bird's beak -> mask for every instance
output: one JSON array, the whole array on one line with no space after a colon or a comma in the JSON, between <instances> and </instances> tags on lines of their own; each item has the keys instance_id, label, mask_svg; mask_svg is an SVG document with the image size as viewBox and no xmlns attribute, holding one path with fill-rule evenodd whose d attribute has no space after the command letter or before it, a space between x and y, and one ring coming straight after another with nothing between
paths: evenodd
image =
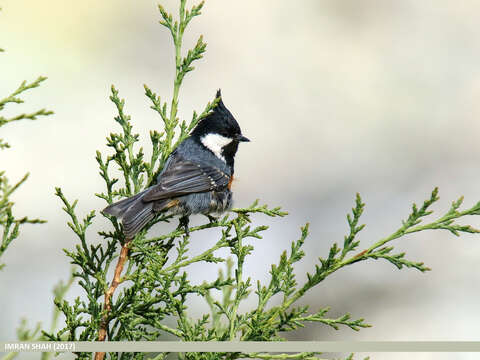
<instances>
[{"instance_id":1,"label":"bird's beak","mask_svg":"<svg viewBox=\"0 0 480 360\"><path fill-rule=\"evenodd\" d=\"M249 142L250 140L244 136L240 134L239 134L235 136L235 140L239 142Z\"/></svg>"}]
</instances>

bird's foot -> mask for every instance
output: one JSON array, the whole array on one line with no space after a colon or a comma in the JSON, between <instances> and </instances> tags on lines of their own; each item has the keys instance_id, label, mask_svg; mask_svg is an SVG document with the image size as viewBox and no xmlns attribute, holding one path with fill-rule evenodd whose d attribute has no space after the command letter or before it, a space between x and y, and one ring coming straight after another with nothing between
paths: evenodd
<instances>
[{"instance_id":1,"label":"bird's foot","mask_svg":"<svg viewBox=\"0 0 480 360\"><path fill-rule=\"evenodd\" d=\"M205 215L208 219L210 224L214 223L218 221L218 218L213 216L209 214L205 214Z\"/></svg>"},{"instance_id":2,"label":"bird's foot","mask_svg":"<svg viewBox=\"0 0 480 360\"><path fill-rule=\"evenodd\" d=\"M183 227L186 235L188 236L190 235L189 228L189 217L187 216L182 216L179 220L179 227Z\"/></svg>"}]
</instances>

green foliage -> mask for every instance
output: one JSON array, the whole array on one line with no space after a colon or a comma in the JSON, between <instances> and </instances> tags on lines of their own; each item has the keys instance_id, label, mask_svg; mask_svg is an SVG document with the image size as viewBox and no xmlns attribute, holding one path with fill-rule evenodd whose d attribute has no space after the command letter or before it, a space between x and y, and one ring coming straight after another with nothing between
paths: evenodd
<instances>
[{"instance_id":1,"label":"green foliage","mask_svg":"<svg viewBox=\"0 0 480 360\"><path fill-rule=\"evenodd\" d=\"M20 104L25 102L18 96L29 90L37 87L48 78L40 76L35 80L29 83L27 81L23 81L10 95L0 100L0 111L4 110L5 106L10 103ZM22 113L8 118L0 115L0 127L12 122L27 119L31 120L35 120L41 116L45 116L53 114L53 112L45 109L41 109L31 113ZM0 138L0 149L8 148L11 146Z\"/></svg>"},{"instance_id":2,"label":"green foliage","mask_svg":"<svg viewBox=\"0 0 480 360\"><path fill-rule=\"evenodd\" d=\"M27 180L29 173L25 175L16 184L11 185L4 171L0 171L0 230L1 234L0 251L0 258L14 239L17 239L20 233L20 227L24 224L34 224L45 223L45 220L36 219L32 219L26 216L20 217L16 217L13 213L14 202L10 199L14 192ZM47 78L41 76L31 82L23 81L12 93L0 100L0 113L5 109L8 104L21 104L25 101L19 97L29 90L37 87ZM27 325L27 321L23 319L17 331L17 339L21 341L46 340L41 333L41 325L39 322L32 331ZM53 114L53 112L45 109L41 109L31 113L22 113L10 117L6 117L0 114L0 128L10 123L25 119L34 120L41 116L47 116ZM71 283L64 285L60 282L56 287L54 291L55 297L59 298L63 296L66 292ZM55 308L52 323L52 331L54 330L59 316L59 311ZM2 360L9 360L14 358L19 354L16 352L12 352L2 357ZM10 145L2 139L0 139L0 150L10 149ZM49 354L42 354L41 359L45 360L49 358ZM5 265L0 263L0 269ZM5 51L0 48L0 52Z\"/></svg>"},{"instance_id":3,"label":"green foliage","mask_svg":"<svg viewBox=\"0 0 480 360\"><path fill-rule=\"evenodd\" d=\"M414 203L411 213L398 230L360 251L359 233L365 227L359 223L365 205L358 194L351 214L347 215L349 230L341 245L334 243L325 257L320 257L312 271L299 279L294 268L305 256L303 247L308 235L309 225L302 226L300 235L270 268L269 279L266 283L245 276L246 257L255 256L254 246L268 226L254 226L252 216L256 214L279 218L288 215L278 207L271 208L256 201L249 207L233 210L221 218L190 228L188 235L180 225L171 232L159 234L163 227L152 227L172 221L172 216L158 214L130 243L124 238L121 225L114 216L102 214L112 226L99 232L100 240L88 230L97 217L94 209L81 218L76 211L77 200L70 202L59 187L56 192L69 219L68 225L75 234L77 242L73 249L63 250L75 266L73 275L85 294L70 301L57 297L54 303L66 319L64 329L42 333L47 339L91 341L97 340L103 326L109 341L132 340L155 340L173 337L183 341L237 340L250 341L284 341L284 334L312 322L338 329L343 326L356 331L371 326L363 320L347 314L331 318L327 316L328 305L310 312L309 306L301 306L297 303L305 294L335 272L349 265L368 260L386 260L398 268L413 268L423 272L430 270L422 263L406 259L404 253L394 253L392 241L412 233L427 230L447 230L456 235L480 232L470 226L457 224L456 220L468 215L480 215L480 203L467 210L460 211L461 199L454 201L449 211L438 219L422 225L422 220L433 212L429 209L439 199L437 188L419 209ZM175 48L175 73L172 100L168 103L145 85L145 94L152 103L151 108L159 115L164 127L162 132L150 131L151 155L147 160L143 149L137 147L140 137L136 132L117 89L112 86L110 98L119 114L114 118L122 130L107 137L107 145L112 151L108 156L97 151L96 158L100 175L105 182L105 190L95 195L109 203L136 193L152 184L172 150L186 138L195 125L216 106L218 99L208 104L200 115L194 112L190 121L178 119L179 90L186 74L193 70L192 63L202 57L206 46L201 36L193 49L182 55L182 42L184 31L192 18L199 15L204 2L185 11L185 0L181 0L178 21L160 5L161 24L170 30ZM185 353L178 356L183 359L232 359L249 358L272 359L314 359L317 353L279 354L239 353ZM188 266L197 263L221 264L217 279L200 283L192 282ZM191 238L204 229L216 229L219 238L213 246L193 254L189 247ZM205 299L211 311L193 319L186 302L192 297ZM161 359L167 354L111 353L110 359ZM256 308L241 312L240 307L245 298L256 296ZM117 279L111 281L113 269L122 261L118 250L128 255ZM105 301L114 281L118 286L108 307ZM77 357L83 359L92 357L87 353L77 353ZM228 249L228 256L219 256L219 249ZM279 304L271 299L280 294ZM223 295L219 299L214 294L219 292Z\"/></svg>"},{"instance_id":4,"label":"green foliage","mask_svg":"<svg viewBox=\"0 0 480 360\"><path fill-rule=\"evenodd\" d=\"M36 219L31 219L25 216L18 218L13 215L12 209L14 204L10 199L10 197L19 186L25 182L28 177L28 173L18 182L14 186L10 185L7 178L2 170L0 173L0 226L1 236L0 249L0 258L8 247L19 235L20 225L28 223L33 224L44 223L44 220ZM5 264L0 264L0 268L1 270Z\"/></svg>"},{"instance_id":5,"label":"green foliage","mask_svg":"<svg viewBox=\"0 0 480 360\"><path fill-rule=\"evenodd\" d=\"M28 223L33 224L45 222L43 220L35 219L31 219L27 217L15 217L13 214L13 203L11 199L12 194L28 179L28 173L20 180L13 185L10 184L5 172L0 170L0 231L1 235L0 250L0 258L7 248L19 235L20 225ZM31 83L23 81L18 88L6 97L0 100L0 128L12 122L27 119L34 120L41 116L53 114L53 112L43 109L30 113L23 113L9 117L4 117L1 113L9 103L13 103L20 104L24 102L19 96L28 90L38 87L46 78L41 76ZM0 137L0 151L11 146ZM5 265L0 263L0 269ZM0 48L0 52L5 51Z\"/></svg>"}]
</instances>

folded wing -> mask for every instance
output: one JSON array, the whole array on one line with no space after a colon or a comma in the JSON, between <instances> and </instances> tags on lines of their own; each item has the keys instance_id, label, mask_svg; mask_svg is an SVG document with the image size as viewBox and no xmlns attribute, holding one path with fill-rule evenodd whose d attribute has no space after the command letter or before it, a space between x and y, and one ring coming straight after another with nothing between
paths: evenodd
<instances>
[{"instance_id":1,"label":"folded wing","mask_svg":"<svg viewBox=\"0 0 480 360\"><path fill-rule=\"evenodd\" d=\"M180 161L171 164L160 176L157 184L149 189L142 198L143 202L148 202L181 196L193 193L224 190L228 185L230 179L229 175L218 169L208 165L179 159Z\"/></svg>"}]
</instances>

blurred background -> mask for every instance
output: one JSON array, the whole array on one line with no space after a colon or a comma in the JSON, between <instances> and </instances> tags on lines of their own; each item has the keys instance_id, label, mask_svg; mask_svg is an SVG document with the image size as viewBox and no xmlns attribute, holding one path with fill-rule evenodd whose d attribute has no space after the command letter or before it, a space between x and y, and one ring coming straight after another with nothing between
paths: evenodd
<instances>
[{"instance_id":1,"label":"blurred background","mask_svg":"<svg viewBox=\"0 0 480 360\"><path fill-rule=\"evenodd\" d=\"M271 263L300 235L299 227L308 221L312 231L305 245L306 256L297 269L300 283L333 242L341 243L348 230L345 216L354 204L355 192L359 192L367 205L361 222L368 224L359 236L364 248L396 230L409 213L412 201L420 203L439 185L441 199L434 207L438 216L448 210L451 201L464 194L468 208L480 199L478 134L480 130L480 29L478 25L479 1L312 0L295 1L208 1L200 17L193 20L186 33L185 49L192 47L201 33L208 44L206 55L186 77L180 96L180 117L190 119L193 110L201 111L221 86L224 101L252 142L241 146L236 160L235 205L245 207L257 198L272 206L280 205L291 214L282 220L257 217L258 223L272 226L262 240L253 241L257 252L247 262L246 275L266 282ZM68 1L1 0L0 45L7 52L0 56L0 97L11 93L22 80L44 75L50 79L24 97L27 104L7 107L12 114L46 107L55 111L55 115L32 123L27 121L2 127L2 135L13 147L0 153L0 166L14 182L30 171L30 178L14 196L16 214L47 219L48 225L27 225L2 258L7 265L0 274L0 340L14 340L21 317L49 328L53 304L52 287L61 279L67 279L70 265L61 248L72 249L78 241L66 224L67 218L53 189L60 185L69 200L79 199L78 214L82 216L92 209L100 211L106 204L93 194L105 190L94 158L96 149L106 153L105 136L120 129L113 120L115 108L108 98L113 83L126 101L126 110L147 148L148 130L161 128L161 121L144 95L143 83L170 100L174 71L173 48L168 31L157 23L160 18L155 1ZM374 327L356 332L347 328L337 331L315 323L288 336L294 340L479 340L480 236L456 236L438 231L412 235L395 242L396 251L405 251L409 260L423 261L434 270L425 274L409 269L399 271L386 261L370 261L346 268L326 279L301 301L313 310L330 304L332 318L348 312L355 318L363 317ZM373 359L479 359L479 354L371 354ZM216 231L193 235L191 250L197 252L216 241ZM192 271L194 282L215 277L218 268L204 265ZM92 242L102 241L94 232L107 224L98 216L89 234ZM192 315L207 309L200 300L191 300ZM161 1L171 11L176 10L176 0ZM67 299L82 294L78 286L72 287ZM19 358L32 359L38 356L24 353ZM468 222L480 227L480 220L472 218ZM253 295L243 311L256 301ZM193 223L203 222L205 218L195 217Z\"/></svg>"}]
</instances>

